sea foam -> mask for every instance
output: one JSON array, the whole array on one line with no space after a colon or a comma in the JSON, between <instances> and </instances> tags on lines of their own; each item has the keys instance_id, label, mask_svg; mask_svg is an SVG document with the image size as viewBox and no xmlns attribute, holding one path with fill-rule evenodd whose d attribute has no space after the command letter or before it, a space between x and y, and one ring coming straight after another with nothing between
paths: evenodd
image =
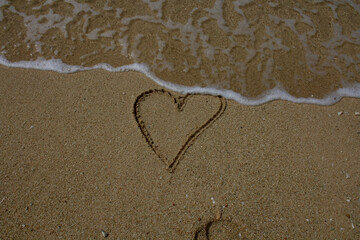
<instances>
[{"instance_id":1,"label":"sea foam","mask_svg":"<svg viewBox=\"0 0 360 240\"><path fill-rule=\"evenodd\" d=\"M284 100L296 103L302 103L322 105L330 105L339 101L344 97L349 97L360 98L360 84L357 83L338 89L325 97L321 99L311 98L296 98L285 91L281 86L277 86L274 88L269 90L256 99L247 98L233 91L209 87L192 86L192 87L185 86L165 81L155 76L145 64L140 64L136 63L119 67L113 67L108 64L97 64L91 67L87 67L65 64L59 59L55 59L47 60L40 58L34 61L28 61L10 62L5 57L0 55L0 64L8 67L25 68L29 69L46 70L54 71L60 73L73 73L82 71L86 71L98 69L102 69L111 72L117 72L136 71L144 74L158 84L158 85L183 94L202 94L219 95L245 105L260 105L275 100Z\"/></svg>"},{"instance_id":2,"label":"sea foam","mask_svg":"<svg viewBox=\"0 0 360 240\"><path fill-rule=\"evenodd\" d=\"M279 1L253 0L218 0L199 3L195 1L186 1L180 4L165 0L82 2L76 0L18 1L0 0L0 63L6 66L50 70L62 73L69 73L94 69L102 69L113 72L132 71L141 72L163 87L182 93L202 93L220 95L246 105L256 105L278 99L301 103L327 105L335 103L343 97L360 97L360 5L351 0L324 0L281 3Z\"/></svg>"}]
</instances>

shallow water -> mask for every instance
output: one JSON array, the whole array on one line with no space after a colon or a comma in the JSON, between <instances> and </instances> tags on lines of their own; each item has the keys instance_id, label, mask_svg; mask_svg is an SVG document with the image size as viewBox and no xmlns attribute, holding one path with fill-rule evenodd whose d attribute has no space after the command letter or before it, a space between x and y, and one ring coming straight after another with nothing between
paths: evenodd
<instances>
[{"instance_id":1,"label":"shallow water","mask_svg":"<svg viewBox=\"0 0 360 240\"><path fill-rule=\"evenodd\" d=\"M246 104L258 104L274 99L285 99L297 102L307 102L321 104L330 104L337 101L344 96L360 97L360 1L351 0L275 1L235 0L204 0L200 1L184 0L90 1L70 0L8 1L0 0L0 63L10 66L30 67L68 72L103 67L113 71L133 70L142 71L158 83L174 90L189 92L204 92L222 95Z\"/></svg>"}]
</instances>

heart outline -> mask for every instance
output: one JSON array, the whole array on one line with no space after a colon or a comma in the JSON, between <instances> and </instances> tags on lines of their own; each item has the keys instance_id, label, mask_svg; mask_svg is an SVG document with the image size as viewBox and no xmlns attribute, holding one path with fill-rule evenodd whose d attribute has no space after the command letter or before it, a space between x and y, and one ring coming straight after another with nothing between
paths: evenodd
<instances>
[{"instance_id":1,"label":"heart outline","mask_svg":"<svg viewBox=\"0 0 360 240\"><path fill-rule=\"evenodd\" d=\"M140 94L136 99L133 106L133 112L135 119L142 134L145 138L149 146L160 159L167 167L167 169L170 173L174 173L175 170L184 154L202 132L206 129L220 117L224 112L227 106L227 100L221 96L217 96L206 94L187 94L184 96L180 96L176 97L168 91L161 89L151 89ZM220 106L216 113L211 116L208 120L194 131L190 135L180 149L169 165L166 160L167 158L163 156L157 146L154 142L141 117L139 110L140 103L153 94L162 94L171 98L176 106L176 108L179 112L183 111L186 104L186 100L190 97L196 95L201 95L206 96L217 97L220 102Z\"/></svg>"}]
</instances>

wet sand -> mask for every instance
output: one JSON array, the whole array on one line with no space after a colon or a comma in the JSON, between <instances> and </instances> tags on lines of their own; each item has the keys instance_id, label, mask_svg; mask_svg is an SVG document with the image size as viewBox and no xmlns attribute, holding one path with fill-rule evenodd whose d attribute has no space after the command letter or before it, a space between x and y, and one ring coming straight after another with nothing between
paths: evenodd
<instances>
[{"instance_id":1,"label":"wet sand","mask_svg":"<svg viewBox=\"0 0 360 240\"><path fill-rule=\"evenodd\" d=\"M151 94L138 102L139 106L134 111L134 104L138 96L147 91L161 88L139 72L113 73L98 70L71 74L60 74L53 72L0 67L0 226L0 239L101 239L105 236L109 239L341 239L360 239L360 201L359 197L360 163L360 117L354 114L360 111L360 99L345 99L332 106L298 104L282 101L275 101L255 107L241 105L233 101L223 101L226 106L221 106L221 101L211 96L189 96L180 108L177 104L183 100L177 93ZM150 145L136 118L136 113L140 116L143 126L153 141ZM176 155L184 147L173 173L168 169ZM154 149L161 153L161 159Z\"/></svg>"},{"instance_id":2,"label":"wet sand","mask_svg":"<svg viewBox=\"0 0 360 240\"><path fill-rule=\"evenodd\" d=\"M285 92L296 98L313 98L322 99L342 88L352 88L360 84L360 32L360 11L358 5L352 1L267 1L263 0L253 1L164 1L90 1L78 3L77 1L42 1L14 1L0 5L0 12L3 16L3 21L0 20L0 54L11 62L26 61L34 61L40 59L60 59L64 64L91 67L97 64L108 64L115 68L135 63L146 65L152 73L164 81L190 87L198 86L233 91L237 96L239 102L243 103L242 97L257 99L264 97L268 90L276 88L285 91L280 96L284 99Z\"/></svg>"}]
</instances>

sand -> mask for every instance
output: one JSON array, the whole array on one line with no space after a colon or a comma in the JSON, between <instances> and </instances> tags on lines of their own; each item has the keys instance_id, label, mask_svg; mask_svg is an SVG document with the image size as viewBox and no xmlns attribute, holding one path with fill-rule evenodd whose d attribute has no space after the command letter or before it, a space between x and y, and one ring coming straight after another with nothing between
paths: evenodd
<instances>
[{"instance_id":1,"label":"sand","mask_svg":"<svg viewBox=\"0 0 360 240\"><path fill-rule=\"evenodd\" d=\"M360 239L360 161L360 117L354 114L360 111L360 100L347 98L332 106L320 106L277 101L254 107L241 105L233 101L210 96L189 96L184 99L176 93L164 90L163 94L152 93L136 102L137 97L151 89L163 89L138 72L112 73L98 70L71 74L60 74L53 72L0 67L0 239L161 239ZM170 167L179 153L176 168Z\"/></svg>"}]
</instances>

